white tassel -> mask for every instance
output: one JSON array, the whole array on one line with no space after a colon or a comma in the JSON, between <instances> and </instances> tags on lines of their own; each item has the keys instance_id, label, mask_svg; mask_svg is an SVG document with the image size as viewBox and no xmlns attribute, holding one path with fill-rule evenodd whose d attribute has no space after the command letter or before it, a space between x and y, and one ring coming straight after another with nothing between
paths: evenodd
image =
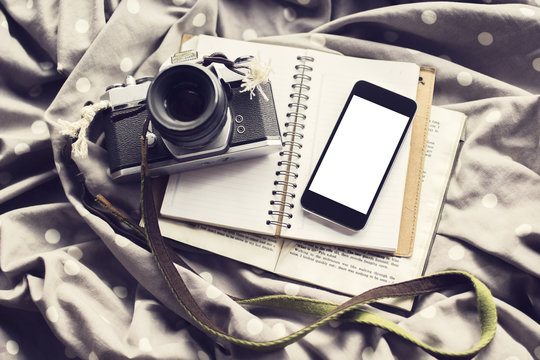
<instances>
[{"instance_id":1,"label":"white tassel","mask_svg":"<svg viewBox=\"0 0 540 360\"><path fill-rule=\"evenodd\" d=\"M62 128L59 132L63 135L67 135L73 138L78 138L72 145L72 155L77 158L87 159L88 155L88 147L86 135L88 127L96 115L99 111L110 107L110 102L104 100L97 103L85 106L81 110L81 116L80 120L74 122L70 122L63 120L58 120L58 121Z\"/></svg>"},{"instance_id":2,"label":"white tassel","mask_svg":"<svg viewBox=\"0 0 540 360\"><path fill-rule=\"evenodd\" d=\"M260 85L267 83L271 70L270 65L262 62L258 57L254 57L248 62L249 71L242 80L242 85L243 90L241 92L250 91L250 99L252 99L255 94L254 92L256 88L267 102L269 100L267 96L262 89Z\"/></svg>"}]
</instances>

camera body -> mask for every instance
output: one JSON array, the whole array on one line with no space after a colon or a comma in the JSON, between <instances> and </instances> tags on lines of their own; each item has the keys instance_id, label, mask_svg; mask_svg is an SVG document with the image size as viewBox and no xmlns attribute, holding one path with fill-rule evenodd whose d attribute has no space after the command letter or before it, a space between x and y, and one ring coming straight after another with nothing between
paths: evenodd
<instances>
[{"instance_id":1,"label":"camera body","mask_svg":"<svg viewBox=\"0 0 540 360\"><path fill-rule=\"evenodd\" d=\"M259 95L251 97L249 91L243 91L241 85L242 77L220 64L203 66L191 61L174 62L174 58L163 65L154 79L148 78L135 79L129 76L125 84L109 86L102 98L110 101L111 107L103 113L111 177L115 180L124 181L140 177L141 151L141 138L144 122L150 116L150 126L148 134L148 168L151 175L163 175L270 154L282 148L282 142L270 82L260 85L267 98Z\"/></svg>"}]
</instances>

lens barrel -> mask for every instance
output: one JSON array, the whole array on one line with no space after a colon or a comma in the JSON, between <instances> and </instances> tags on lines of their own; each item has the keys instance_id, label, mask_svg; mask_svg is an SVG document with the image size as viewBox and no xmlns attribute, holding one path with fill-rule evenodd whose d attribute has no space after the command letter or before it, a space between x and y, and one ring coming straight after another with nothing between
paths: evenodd
<instances>
[{"instance_id":1,"label":"lens barrel","mask_svg":"<svg viewBox=\"0 0 540 360\"><path fill-rule=\"evenodd\" d=\"M159 131L162 137L181 147L189 149L201 148L208 144L219 134L226 122L228 104L227 97L217 76L205 67L195 64L176 64L161 71L155 78L148 90L147 101L154 128Z\"/></svg>"}]
</instances>

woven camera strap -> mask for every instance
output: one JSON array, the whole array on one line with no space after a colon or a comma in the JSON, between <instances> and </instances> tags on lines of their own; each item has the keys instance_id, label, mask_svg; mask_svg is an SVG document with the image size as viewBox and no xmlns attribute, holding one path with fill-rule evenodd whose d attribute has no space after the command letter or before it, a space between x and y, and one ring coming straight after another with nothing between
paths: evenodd
<instances>
[{"instance_id":1,"label":"woven camera strap","mask_svg":"<svg viewBox=\"0 0 540 360\"><path fill-rule=\"evenodd\" d=\"M283 295L267 296L236 301L241 304L279 308L308 314L316 318L311 324L287 336L272 341L256 341L232 336L215 324L205 312L198 305L175 267L173 260L174 254L163 238L160 232L151 184L152 180L148 174L146 133L149 121L146 122L141 140L142 163L141 168L141 198L144 223L144 235L153 254L156 262L177 301L192 319L209 335L239 345L254 349L269 350L283 347L298 340L313 330L331 320L353 321L362 324L372 325L387 330L420 347L430 354L441 359L470 359L488 344L494 336L497 322L496 308L490 291L483 283L468 273L459 271L448 271L403 282L379 287L360 294L341 304L338 304L301 297ZM466 351L452 352L435 348L416 338L393 322L367 310L365 305L383 299L415 296L439 291L458 286L464 286L475 293L477 300L477 309L479 316L481 331L480 339L474 347Z\"/></svg>"}]
</instances>

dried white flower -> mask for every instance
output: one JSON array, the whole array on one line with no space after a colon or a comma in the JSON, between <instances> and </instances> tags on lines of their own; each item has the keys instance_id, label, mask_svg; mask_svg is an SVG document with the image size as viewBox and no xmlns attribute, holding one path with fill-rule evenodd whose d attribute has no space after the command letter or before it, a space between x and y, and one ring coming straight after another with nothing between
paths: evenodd
<instances>
[{"instance_id":1,"label":"dried white flower","mask_svg":"<svg viewBox=\"0 0 540 360\"><path fill-rule=\"evenodd\" d=\"M268 82L269 77L271 70L270 64L265 63L261 61L258 57L253 57L247 65L248 67L248 72L242 80L242 88L241 92L250 91L250 99L252 99L255 94L255 90L256 88L267 102L269 100L267 96L262 89L260 85Z\"/></svg>"}]
</instances>

